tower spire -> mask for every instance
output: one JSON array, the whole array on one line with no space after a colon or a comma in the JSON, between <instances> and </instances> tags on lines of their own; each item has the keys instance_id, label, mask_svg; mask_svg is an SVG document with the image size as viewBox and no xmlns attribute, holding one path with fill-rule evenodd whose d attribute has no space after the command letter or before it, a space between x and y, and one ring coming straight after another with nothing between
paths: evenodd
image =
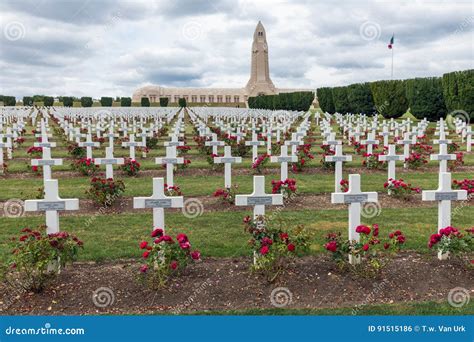
<instances>
[{"instance_id":1,"label":"tower spire","mask_svg":"<svg viewBox=\"0 0 474 342\"><path fill-rule=\"evenodd\" d=\"M254 34L251 53L251 71L250 78L247 84L246 89L249 96L254 96L262 94L275 94L275 87L270 78L269 71L268 46L266 38L266 33L263 25L260 20L256 27Z\"/></svg>"}]
</instances>

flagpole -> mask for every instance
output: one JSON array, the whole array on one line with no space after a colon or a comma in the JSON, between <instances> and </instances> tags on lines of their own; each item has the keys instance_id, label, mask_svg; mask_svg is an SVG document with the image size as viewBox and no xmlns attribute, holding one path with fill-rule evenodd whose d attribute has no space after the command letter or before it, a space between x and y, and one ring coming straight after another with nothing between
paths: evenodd
<instances>
[{"instance_id":1,"label":"flagpole","mask_svg":"<svg viewBox=\"0 0 474 342\"><path fill-rule=\"evenodd\" d=\"M392 52L392 57L391 72L391 78L393 81L393 69L394 53L394 48L392 44L392 50L391 48Z\"/></svg>"}]
</instances>

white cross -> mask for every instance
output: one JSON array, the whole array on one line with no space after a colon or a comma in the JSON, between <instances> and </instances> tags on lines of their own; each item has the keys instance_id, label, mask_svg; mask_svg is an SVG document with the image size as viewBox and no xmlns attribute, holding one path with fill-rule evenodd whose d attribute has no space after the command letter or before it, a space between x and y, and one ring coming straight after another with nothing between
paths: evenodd
<instances>
[{"instance_id":1,"label":"white cross","mask_svg":"<svg viewBox=\"0 0 474 342\"><path fill-rule=\"evenodd\" d=\"M439 186L437 190L431 191L422 191L422 201L438 201L438 231L446 227L451 225L451 201L463 200L467 200L467 190L452 190L451 183L451 173L447 172L439 173ZM447 253L443 254L439 253L437 257L441 260L445 259L448 257Z\"/></svg>"},{"instance_id":2,"label":"white cross","mask_svg":"<svg viewBox=\"0 0 474 342\"><path fill-rule=\"evenodd\" d=\"M406 160L409 158L410 152L410 145L415 143L414 141L415 137L411 138L410 137L410 133L406 132L404 134L404 139L400 140L397 141L398 144L403 144L404 146L404 153L403 155L405 160L404 164L404 168L408 168L408 164Z\"/></svg>"},{"instance_id":3,"label":"white cross","mask_svg":"<svg viewBox=\"0 0 474 342\"><path fill-rule=\"evenodd\" d=\"M336 133L329 133L327 137L327 140L323 141L323 144L328 145L329 145L332 150L336 145L341 145L342 143L342 141L338 140L336 140Z\"/></svg>"},{"instance_id":4,"label":"white cross","mask_svg":"<svg viewBox=\"0 0 474 342\"><path fill-rule=\"evenodd\" d=\"M330 156L326 156L325 159L326 162L334 162L335 164L335 191L336 193L341 192L341 183L340 185L342 178L342 170L343 162L353 161L352 160L352 156L350 155L343 155L343 150L342 145L338 144L339 145L336 145L335 155Z\"/></svg>"},{"instance_id":5,"label":"white cross","mask_svg":"<svg viewBox=\"0 0 474 342\"><path fill-rule=\"evenodd\" d=\"M173 134L172 136L171 134L171 141L163 143L165 147L169 147L184 146L184 142L178 140L178 136Z\"/></svg>"},{"instance_id":6,"label":"white cross","mask_svg":"<svg viewBox=\"0 0 474 342\"><path fill-rule=\"evenodd\" d=\"M142 127L141 129L141 133L139 135L142 139L142 146L143 148L142 153L142 157L145 158L146 158L147 155L146 150L146 141L147 137L152 137L153 135L147 132L147 128L146 127Z\"/></svg>"},{"instance_id":7,"label":"white cross","mask_svg":"<svg viewBox=\"0 0 474 342\"><path fill-rule=\"evenodd\" d=\"M383 135L383 142L384 146L388 146L388 141L390 134L390 132L388 130L388 124L384 124L383 126L383 130L381 134L382 137Z\"/></svg>"},{"instance_id":8,"label":"white cross","mask_svg":"<svg viewBox=\"0 0 474 342\"><path fill-rule=\"evenodd\" d=\"M63 165L63 160L58 158L59 159L52 159L51 156L51 152L50 148L44 147L42 149L42 159L32 159L31 161L31 165L34 166L42 166L43 168L43 176L44 184L46 184L46 181L51 179L51 166L54 166Z\"/></svg>"},{"instance_id":9,"label":"white cross","mask_svg":"<svg viewBox=\"0 0 474 342\"><path fill-rule=\"evenodd\" d=\"M303 141L297 139L296 133L292 133L292 136L291 140L287 141L285 141L285 145L290 146L292 146L292 150L291 153L292 155L296 155L297 153L297 146L302 145L303 145Z\"/></svg>"},{"instance_id":10,"label":"white cross","mask_svg":"<svg viewBox=\"0 0 474 342\"><path fill-rule=\"evenodd\" d=\"M375 134L371 132L371 133L368 134L367 139L362 141L361 143L367 146L367 152L368 154L372 154L373 150L373 145L375 145L379 144L379 141L375 139Z\"/></svg>"},{"instance_id":11,"label":"white cross","mask_svg":"<svg viewBox=\"0 0 474 342\"><path fill-rule=\"evenodd\" d=\"M264 142L258 140L257 134L256 134L254 130L252 133L252 140L250 141L246 141L245 144L247 146L252 146L252 162L254 162L258 157L258 146L260 146L264 145Z\"/></svg>"},{"instance_id":12,"label":"white cross","mask_svg":"<svg viewBox=\"0 0 474 342\"><path fill-rule=\"evenodd\" d=\"M78 146L81 147L86 147L86 155L88 159L92 159L93 158L92 153L92 147L98 147L101 145L97 142L93 142L92 139L92 137L90 133L89 134L88 132L87 137L85 142L79 142Z\"/></svg>"},{"instance_id":13,"label":"white cross","mask_svg":"<svg viewBox=\"0 0 474 342\"><path fill-rule=\"evenodd\" d=\"M170 186L174 186L174 164L183 164L185 159L181 157L177 157L176 148L175 146L169 146L167 147L166 148L166 157L155 158L155 163L158 164L166 164L166 173L167 185Z\"/></svg>"},{"instance_id":14,"label":"white cross","mask_svg":"<svg viewBox=\"0 0 474 342\"><path fill-rule=\"evenodd\" d=\"M129 147L129 151L130 157L131 160L135 160L135 147L141 147L143 146L141 142L136 142L135 139L135 135L133 134L131 134L128 142L124 142L122 143L122 147Z\"/></svg>"},{"instance_id":15,"label":"white cross","mask_svg":"<svg viewBox=\"0 0 474 342\"><path fill-rule=\"evenodd\" d=\"M114 139L115 137L119 137L119 135L114 133L114 124L112 120L109 125L109 132L105 135L108 137L109 141L109 148L111 148L112 153L114 149Z\"/></svg>"},{"instance_id":16,"label":"white cross","mask_svg":"<svg viewBox=\"0 0 474 342\"><path fill-rule=\"evenodd\" d=\"M25 211L46 211L46 219L47 233L51 234L59 232L59 216L58 211L69 210L79 210L79 199L63 199L59 197L58 190L58 180L50 180L45 181L44 191L45 193L44 199L40 200L25 200Z\"/></svg>"},{"instance_id":17,"label":"white cross","mask_svg":"<svg viewBox=\"0 0 474 342\"><path fill-rule=\"evenodd\" d=\"M219 163L223 163L225 164L224 168L225 184L226 189L230 189L232 185L231 180L231 164L234 163L241 163L243 158L239 157L233 157L231 154L231 147L229 146L225 146L224 151L224 156L222 157L214 157L214 163L218 164Z\"/></svg>"},{"instance_id":18,"label":"white cross","mask_svg":"<svg viewBox=\"0 0 474 342\"><path fill-rule=\"evenodd\" d=\"M0 137L0 173L3 173L4 171L4 154L3 149L5 148L9 148L11 147L11 143L5 142L4 144L3 139L3 137Z\"/></svg>"},{"instance_id":19,"label":"white cross","mask_svg":"<svg viewBox=\"0 0 474 342\"><path fill-rule=\"evenodd\" d=\"M281 181L285 181L288 177L288 163L291 162L293 163L298 161L298 157L294 155L288 156L288 148L285 144L281 146L281 151L280 156L272 156L271 158L271 162L274 163L278 162L281 163L280 178Z\"/></svg>"},{"instance_id":20,"label":"white cross","mask_svg":"<svg viewBox=\"0 0 474 342\"><path fill-rule=\"evenodd\" d=\"M254 220L259 216L265 215L265 205L283 205L283 194L265 194L265 176L254 176L254 189L251 195L236 195L235 200L235 204L238 206L254 206L253 213Z\"/></svg>"},{"instance_id":21,"label":"white cross","mask_svg":"<svg viewBox=\"0 0 474 342\"><path fill-rule=\"evenodd\" d=\"M164 192L164 178L153 178L153 193L151 197L134 197L133 202L133 206L135 209L146 208L153 208L153 229L160 228L165 229L164 208L183 208L183 196L166 196Z\"/></svg>"},{"instance_id":22,"label":"white cross","mask_svg":"<svg viewBox=\"0 0 474 342\"><path fill-rule=\"evenodd\" d=\"M466 137L466 141L467 145L466 146L466 150L467 152L471 152L472 150L472 138L473 132L471 126L467 126L466 129L465 133Z\"/></svg>"},{"instance_id":23,"label":"white cross","mask_svg":"<svg viewBox=\"0 0 474 342\"><path fill-rule=\"evenodd\" d=\"M450 160L455 160L457 155L453 154L448 154L447 151L447 145L445 144L440 144L439 147L439 154L434 155L430 155L430 159L439 161L439 173L447 172L447 161Z\"/></svg>"},{"instance_id":24,"label":"white cross","mask_svg":"<svg viewBox=\"0 0 474 342\"><path fill-rule=\"evenodd\" d=\"M213 133L212 135L212 139L211 141L207 141L205 142L205 146L212 146L212 153L216 155L218 154L218 146L224 146L224 142L220 141L217 140L217 134Z\"/></svg>"},{"instance_id":25,"label":"white cross","mask_svg":"<svg viewBox=\"0 0 474 342\"><path fill-rule=\"evenodd\" d=\"M360 225L361 207L361 203L372 202L378 202L378 196L377 192L361 192L360 175L358 174L351 174L349 177L349 190L345 193L331 193L331 201L333 204L344 203L349 203L349 221L348 225L349 235L349 240L354 240L358 242L360 241L359 233L356 232L356 227ZM360 259L349 256L349 262L352 264L359 263Z\"/></svg>"},{"instance_id":26,"label":"white cross","mask_svg":"<svg viewBox=\"0 0 474 342\"><path fill-rule=\"evenodd\" d=\"M123 165L124 163L124 158L114 158L113 153L113 149L110 147L106 147L106 154L105 158L96 158L95 160L95 164L98 165L106 165L106 178L109 179L113 179L113 165Z\"/></svg>"},{"instance_id":27,"label":"white cross","mask_svg":"<svg viewBox=\"0 0 474 342\"><path fill-rule=\"evenodd\" d=\"M380 162L381 161L388 162L388 179L396 179L396 161L403 161L405 156L401 155L397 155L396 152L396 146L392 144L389 145L388 146L388 154L381 155L380 154L378 158Z\"/></svg>"}]
</instances>

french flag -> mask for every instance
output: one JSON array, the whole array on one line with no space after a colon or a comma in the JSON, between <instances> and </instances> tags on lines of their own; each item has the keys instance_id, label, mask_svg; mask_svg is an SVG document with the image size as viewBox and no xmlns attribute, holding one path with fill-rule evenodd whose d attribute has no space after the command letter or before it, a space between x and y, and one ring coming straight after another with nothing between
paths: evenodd
<instances>
[{"instance_id":1,"label":"french flag","mask_svg":"<svg viewBox=\"0 0 474 342\"><path fill-rule=\"evenodd\" d=\"M390 40L390 43L388 44L388 48L391 49L393 48L394 40L394 36L393 34Z\"/></svg>"}]
</instances>

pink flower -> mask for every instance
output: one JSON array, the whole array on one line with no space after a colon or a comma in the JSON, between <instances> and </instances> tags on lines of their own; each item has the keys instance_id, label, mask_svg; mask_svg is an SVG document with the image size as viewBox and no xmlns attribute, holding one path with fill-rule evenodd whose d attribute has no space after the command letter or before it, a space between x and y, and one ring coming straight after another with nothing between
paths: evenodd
<instances>
[{"instance_id":1,"label":"pink flower","mask_svg":"<svg viewBox=\"0 0 474 342\"><path fill-rule=\"evenodd\" d=\"M191 255L192 259L195 260L199 260L201 256L200 252L197 250L196 250L192 252Z\"/></svg>"},{"instance_id":2,"label":"pink flower","mask_svg":"<svg viewBox=\"0 0 474 342\"><path fill-rule=\"evenodd\" d=\"M170 263L170 267L172 270L176 270L178 266L178 262L174 260Z\"/></svg>"}]
</instances>

